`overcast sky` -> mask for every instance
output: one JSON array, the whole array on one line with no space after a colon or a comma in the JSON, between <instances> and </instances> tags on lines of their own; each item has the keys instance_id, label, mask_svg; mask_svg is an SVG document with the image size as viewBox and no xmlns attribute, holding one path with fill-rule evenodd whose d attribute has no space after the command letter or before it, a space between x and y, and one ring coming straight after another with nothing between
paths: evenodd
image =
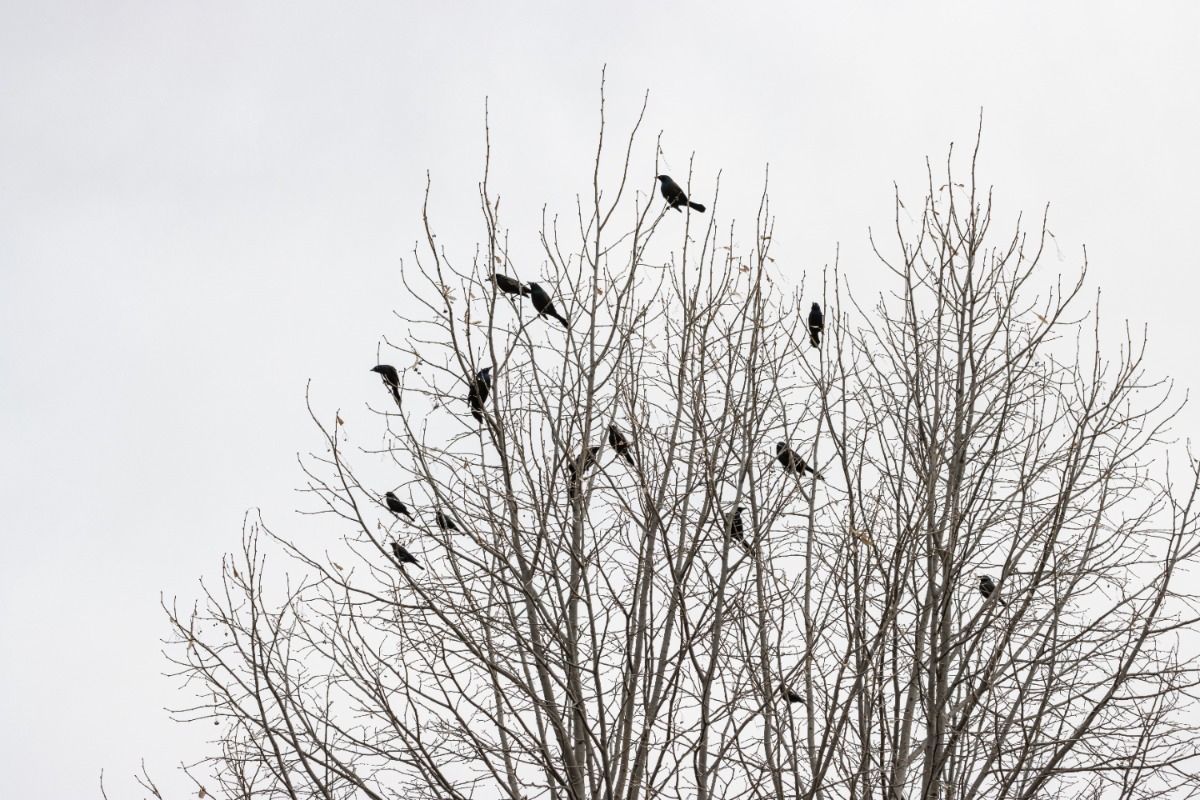
<instances>
[{"instance_id":1,"label":"overcast sky","mask_svg":"<svg viewBox=\"0 0 1200 800\"><path fill-rule=\"evenodd\" d=\"M600 71L606 63L611 135L623 135L649 90L649 109L637 157L646 193L653 190L654 140L661 133L666 167L684 176L694 155L693 196L704 201L720 180L723 217L751 222L769 164L779 268L797 277L831 262L840 244L843 270L863 291L876 291L866 232L891 229L893 183L919 204L926 156L941 164L951 142L970 147L982 108L985 124L980 175L1007 220L1020 211L1038 219L1047 201L1057 245L1043 278L1074 274L1086 243L1108 330L1149 327L1151 373L1200 388L1200 363L1194 355L1200 124L1200 5L1193 3L674 3L403 3L63 2L0 0L0 410L7 427L0 479L0 753L5 797L94 797L104 767L112 798L138 796L129 777L143 757L165 785L179 786L174 765L200 756L207 729L172 724L162 708L187 699L163 673L161 594L187 600L239 542L243 515L256 506L277 530L298 524L299 453L320 448L304 404L308 381L319 413L341 409L349 427L372 424L363 404L382 392L372 367L379 338L401 331L393 312L407 303L396 270L417 239L426 172L432 173L434 221L466 261L481 235L476 187L481 175L485 97L492 115L493 188L501 194L514 251L535 269L540 209L571 213L576 195L586 193L596 141ZM1193 407L1181 418L1180 439L1200 433L1200 413Z\"/></svg>"}]
</instances>

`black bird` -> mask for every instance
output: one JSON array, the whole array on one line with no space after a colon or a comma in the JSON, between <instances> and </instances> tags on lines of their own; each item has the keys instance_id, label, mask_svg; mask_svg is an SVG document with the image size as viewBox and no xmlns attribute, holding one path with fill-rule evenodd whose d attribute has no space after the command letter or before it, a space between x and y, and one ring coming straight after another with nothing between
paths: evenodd
<instances>
[{"instance_id":1,"label":"black bird","mask_svg":"<svg viewBox=\"0 0 1200 800\"><path fill-rule=\"evenodd\" d=\"M529 286L530 295L534 306L540 316L544 317L549 316L553 317L562 323L564 327L569 328L569 321L558 313L549 295L538 283L530 283Z\"/></svg>"},{"instance_id":2,"label":"black bird","mask_svg":"<svg viewBox=\"0 0 1200 800\"><path fill-rule=\"evenodd\" d=\"M503 274L497 273L493 273L489 278L496 286L501 291L508 294L515 294L523 296L529 295L530 291L528 287L517 280Z\"/></svg>"},{"instance_id":3,"label":"black bird","mask_svg":"<svg viewBox=\"0 0 1200 800\"><path fill-rule=\"evenodd\" d=\"M980 576L978 589L985 599L990 598L995 593L996 599L1001 605L1006 607L1007 603L996 591L996 587L991 577L987 575Z\"/></svg>"},{"instance_id":4,"label":"black bird","mask_svg":"<svg viewBox=\"0 0 1200 800\"><path fill-rule=\"evenodd\" d=\"M411 553L406 550L403 546L396 542L392 542L391 547L395 558L400 564L402 569L405 564L412 564L423 570L423 567Z\"/></svg>"},{"instance_id":5,"label":"black bird","mask_svg":"<svg viewBox=\"0 0 1200 800\"><path fill-rule=\"evenodd\" d=\"M688 206L697 211L703 213L707 208L703 205L689 201L687 196L681 187L668 176L660 174L657 178L661 183L661 192L670 207L682 212L682 206Z\"/></svg>"},{"instance_id":6,"label":"black bird","mask_svg":"<svg viewBox=\"0 0 1200 800\"><path fill-rule=\"evenodd\" d=\"M397 497L393 492L389 491L385 493L385 503L387 507L393 514L397 515L404 514L410 521L414 520L406 505L401 501Z\"/></svg>"},{"instance_id":7,"label":"black bird","mask_svg":"<svg viewBox=\"0 0 1200 800\"><path fill-rule=\"evenodd\" d=\"M490 393L491 383L491 367L486 367L478 371L476 377L471 381L467 400L470 406L472 415L479 423L484 421L484 405Z\"/></svg>"},{"instance_id":8,"label":"black bird","mask_svg":"<svg viewBox=\"0 0 1200 800\"><path fill-rule=\"evenodd\" d=\"M799 694L790 688L786 683L781 683L779 693L789 704L800 703L804 703L804 698Z\"/></svg>"},{"instance_id":9,"label":"black bird","mask_svg":"<svg viewBox=\"0 0 1200 800\"><path fill-rule=\"evenodd\" d=\"M372 367L371 371L379 373L385 386L390 390L394 399L398 406L400 405L399 382L399 376L395 367L390 365L383 364Z\"/></svg>"},{"instance_id":10,"label":"black bird","mask_svg":"<svg viewBox=\"0 0 1200 800\"><path fill-rule=\"evenodd\" d=\"M814 302L809 313L808 324L811 344L815 348L820 346L820 337L824 330L824 318L822 310L818 303Z\"/></svg>"},{"instance_id":11,"label":"black bird","mask_svg":"<svg viewBox=\"0 0 1200 800\"><path fill-rule=\"evenodd\" d=\"M737 506L732 514L726 515L726 528L727 536L732 540L746 547L744 524L741 515L745 507Z\"/></svg>"},{"instance_id":12,"label":"black bird","mask_svg":"<svg viewBox=\"0 0 1200 800\"><path fill-rule=\"evenodd\" d=\"M448 515L443 513L440 509L436 511L435 520L440 530L444 533L461 531L460 529L452 518Z\"/></svg>"},{"instance_id":13,"label":"black bird","mask_svg":"<svg viewBox=\"0 0 1200 800\"><path fill-rule=\"evenodd\" d=\"M791 472L800 477L807 471L813 474L817 480L823 480L822 475L818 472L807 465L803 458L793 451L786 443L781 441L777 443L776 452L778 461L787 472Z\"/></svg>"},{"instance_id":14,"label":"black bird","mask_svg":"<svg viewBox=\"0 0 1200 800\"><path fill-rule=\"evenodd\" d=\"M608 443L628 464L633 465L634 461L631 451L631 442L615 424L610 424L608 430Z\"/></svg>"},{"instance_id":15,"label":"black bird","mask_svg":"<svg viewBox=\"0 0 1200 800\"><path fill-rule=\"evenodd\" d=\"M578 496L582 476L586 475L586 471L598 463L597 455L601 446L590 446L581 452L579 456L568 463L566 468L569 475L569 494L573 498Z\"/></svg>"}]
</instances>

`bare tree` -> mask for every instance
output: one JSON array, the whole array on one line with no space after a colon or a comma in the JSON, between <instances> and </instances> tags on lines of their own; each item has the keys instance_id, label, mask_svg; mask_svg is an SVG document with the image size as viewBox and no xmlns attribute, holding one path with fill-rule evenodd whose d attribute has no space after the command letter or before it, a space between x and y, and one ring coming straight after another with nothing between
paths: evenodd
<instances>
[{"instance_id":1,"label":"bare tree","mask_svg":"<svg viewBox=\"0 0 1200 800\"><path fill-rule=\"evenodd\" d=\"M513 262L486 172L480 186L483 244L466 258L439 243L426 205L423 243L405 266L403 326L380 359L399 365L399 407L384 388L369 398L383 435L379 446L353 445L339 414L312 413L325 448L305 462L309 489L339 543L316 551L250 520L242 547L193 609L168 605L175 640L168 653L199 699L178 717L217 723L219 751L197 766L214 797L426 798L878 798L1187 797L1195 794L1196 725L1186 719L1197 673L1179 649L1197 623L1192 598L1178 589L1180 571L1195 562L1197 465L1189 456L1181 483L1164 460L1173 406L1165 385L1142 376L1140 342L1103 347L1096 317L1077 311L1084 278L1040 284L1047 227L993 234L991 197L977 188L973 156L966 184L931 180L919 220L897 198L896 247L876 247L895 280L871 303L830 268L829 293L792 285L769 256L774 229L765 188L749 250L720 219L717 187L674 178L708 212L669 208L651 187L632 132L611 180L602 115L594 184L571 218L546 217L540 265ZM825 307L826 336L814 347L806 319L813 300ZM566 322L542 314L521 285L534 282ZM381 502L387 490L407 504L412 523ZM502 292L491 273L514 279Z\"/></svg>"}]
</instances>

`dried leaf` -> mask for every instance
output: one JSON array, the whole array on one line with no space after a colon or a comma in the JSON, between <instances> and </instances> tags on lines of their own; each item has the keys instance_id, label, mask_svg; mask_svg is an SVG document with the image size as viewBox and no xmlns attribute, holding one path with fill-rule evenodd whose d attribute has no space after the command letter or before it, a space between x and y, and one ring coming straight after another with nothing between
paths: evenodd
<instances>
[{"instance_id":1,"label":"dried leaf","mask_svg":"<svg viewBox=\"0 0 1200 800\"><path fill-rule=\"evenodd\" d=\"M331 562L334 567L339 571L343 571L344 568L339 564L335 562Z\"/></svg>"},{"instance_id":2,"label":"dried leaf","mask_svg":"<svg viewBox=\"0 0 1200 800\"><path fill-rule=\"evenodd\" d=\"M861 541L869 546L873 546L873 543L868 534L868 532L851 528L851 533Z\"/></svg>"},{"instance_id":3,"label":"dried leaf","mask_svg":"<svg viewBox=\"0 0 1200 800\"><path fill-rule=\"evenodd\" d=\"M337 417L336 415L336 424L340 426L345 424L342 418L341 418L339 414Z\"/></svg>"}]
</instances>

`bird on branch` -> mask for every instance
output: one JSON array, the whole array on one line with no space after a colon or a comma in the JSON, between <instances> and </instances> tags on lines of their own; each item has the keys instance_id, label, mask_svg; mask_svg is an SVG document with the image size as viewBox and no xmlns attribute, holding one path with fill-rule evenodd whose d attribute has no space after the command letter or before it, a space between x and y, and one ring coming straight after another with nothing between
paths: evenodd
<instances>
[{"instance_id":1,"label":"bird on branch","mask_svg":"<svg viewBox=\"0 0 1200 800\"><path fill-rule=\"evenodd\" d=\"M565 328L569 328L569 323L567 319L558 313L548 293L537 283L529 283L530 294L533 304L539 315L543 317L550 316L560 321Z\"/></svg>"},{"instance_id":2,"label":"bird on branch","mask_svg":"<svg viewBox=\"0 0 1200 800\"><path fill-rule=\"evenodd\" d=\"M406 550L403 546L396 542L392 542L391 546L394 557L399 563L401 568L406 564L412 564L423 570L424 568L410 552Z\"/></svg>"},{"instance_id":3,"label":"bird on branch","mask_svg":"<svg viewBox=\"0 0 1200 800\"><path fill-rule=\"evenodd\" d=\"M383 364L373 367L370 371L379 373L385 386L389 389L398 407L400 406L399 382L399 376L395 367L387 364Z\"/></svg>"},{"instance_id":4,"label":"bird on branch","mask_svg":"<svg viewBox=\"0 0 1200 800\"><path fill-rule=\"evenodd\" d=\"M500 273L494 273L488 277L500 291L509 294L514 294L527 297L530 293L529 287L521 283L520 281Z\"/></svg>"},{"instance_id":5,"label":"bird on branch","mask_svg":"<svg viewBox=\"0 0 1200 800\"><path fill-rule=\"evenodd\" d=\"M745 530L743 521L741 515L745 508L738 505L731 514L726 514L726 527L727 537L731 540L748 548L749 546L745 538Z\"/></svg>"},{"instance_id":6,"label":"bird on branch","mask_svg":"<svg viewBox=\"0 0 1200 800\"><path fill-rule=\"evenodd\" d=\"M824 329L824 316L821 307L817 302L813 302L811 308L808 319L808 325L811 345L815 348L820 347L820 339Z\"/></svg>"},{"instance_id":7,"label":"bird on branch","mask_svg":"<svg viewBox=\"0 0 1200 800\"><path fill-rule=\"evenodd\" d=\"M670 207L682 213L682 207L687 206L703 214L706 209L704 205L690 201L681 187L667 175L658 175L656 179L660 181L660 187L662 195Z\"/></svg>"},{"instance_id":8,"label":"bird on branch","mask_svg":"<svg viewBox=\"0 0 1200 800\"><path fill-rule=\"evenodd\" d=\"M479 371L471 382L467 400L470 406L472 416L479 422L483 422L485 403L490 393L491 385L491 367L485 367Z\"/></svg>"},{"instance_id":9,"label":"bird on branch","mask_svg":"<svg viewBox=\"0 0 1200 800\"><path fill-rule=\"evenodd\" d=\"M440 509L436 511L435 518L436 524L443 533L456 532L461 530L455 522L453 518L443 512Z\"/></svg>"},{"instance_id":10,"label":"bird on branch","mask_svg":"<svg viewBox=\"0 0 1200 800\"><path fill-rule=\"evenodd\" d=\"M777 442L776 453L776 458L785 470L801 477L806 471L812 473L817 480L824 480L821 474L807 465L803 458L793 451L784 441Z\"/></svg>"},{"instance_id":11,"label":"bird on branch","mask_svg":"<svg viewBox=\"0 0 1200 800\"><path fill-rule=\"evenodd\" d=\"M598 464L597 454L601 448L597 445L588 447L582 451L580 455L567 464L567 469L569 476L569 494L573 499L579 496L581 481L587 470Z\"/></svg>"},{"instance_id":12,"label":"bird on branch","mask_svg":"<svg viewBox=\"0 0 1200 800\"><path fill-rule=\"evenodd\" d=\"M385 493L385 503L387 508L394 514L398 516L401 514L405 515L412 522L413 518L407 507L393 492L389 491Z\"/></svg>"},{"instance_id":13,"label":"bird on branch","mask_svg":"<svg viewBox=\"0 0 1200 800\"><path fill-rule=\"evenodd\" d=\"M789 704L804 703L805 701L804 697L793 690L785 683L780 685L779 693Z\"/></svg>"},{"instance_id":14,"label":"bird on branch","mask_svg":"<svg viewBox=\"0 0 1200 800\"><path fill-rule=\"evenodd\" d=\"M987 575L980 575L978 588L985 601L994 594L997 601L1004 607L1008 605L1006 600L1003 599L997 591L997 588L991 577Z\"/></svg>"},{"instance_id":15,"label":"bird on branch","mask_svg":"<svg viewBox=\"0 0 1200 800\"><path fill-rule=\"evenodd\" d=\"M628 464L633 465L634 461L631 451L632 443L615 424L609 424L608 431L608 443Z\"/></svg>"}]
</instances>

